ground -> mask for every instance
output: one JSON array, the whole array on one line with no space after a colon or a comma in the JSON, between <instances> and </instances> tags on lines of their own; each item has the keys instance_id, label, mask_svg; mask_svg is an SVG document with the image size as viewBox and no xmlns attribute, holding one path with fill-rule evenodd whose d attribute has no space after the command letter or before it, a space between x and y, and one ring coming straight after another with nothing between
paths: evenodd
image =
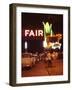
<instances>
[{"instance_id":1,"label":"ground","mask_svg":"<svg viewBox=\"0 0 72 90\"><path fill-rule=\"evenodd\" d=\"M56 59L58 60L52 60L52 66L50 67L48 67L48 63L43 61L40 61L35 64L35 66L31 67L33 68L22 69L22 77L26 77L37 76L47 76L54 75L52 76L57 75L63 75L63 61L60 59Z\"/></svg>"}]
</instances>

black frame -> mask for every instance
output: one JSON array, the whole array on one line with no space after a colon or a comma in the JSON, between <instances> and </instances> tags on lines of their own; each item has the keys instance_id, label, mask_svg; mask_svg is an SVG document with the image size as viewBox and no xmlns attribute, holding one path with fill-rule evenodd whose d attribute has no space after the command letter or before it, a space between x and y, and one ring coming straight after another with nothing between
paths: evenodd
<instances>
[{"instance_id":1,"label":"black frame","mask_svg":"<svg viewBox=\"0 0 72 90\"><path fill-rule=\"evenodd\" d=\"M12 86L23 86L34 85L38 85L53 84L68 83L70 82L70 7L60 6L54 6L42 5L38 5L24 4L10 4L9 8L10 6L9 10L10 8L10 62L9 66L10 64L10 70L9 68L10 72L9 76L10 74L9 80L9 84ZM32 7L41 8L39 7L46 8L50 8L59 9L63 9L68 10L68 31L69 29L68 34L68 80L66 81L60 81L46 82L31 83L23 83L17 84L16 81L16 7L30 7L34 8Z\"/></svg>"}]
</instances>

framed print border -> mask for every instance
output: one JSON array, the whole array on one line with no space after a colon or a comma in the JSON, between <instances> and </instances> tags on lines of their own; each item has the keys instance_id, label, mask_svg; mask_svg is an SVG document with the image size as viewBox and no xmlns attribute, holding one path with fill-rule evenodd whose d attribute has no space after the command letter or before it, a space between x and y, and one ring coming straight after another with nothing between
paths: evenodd
<instances>
[{"instance_id":1,"label":"framed print border","mask_svg":"<svg viewBox=\"0 0 72 90\"><path fill-rule=\"evenodd\" d=\"M40 5L24 4L20 4L14 3L16 4L10 4L9 8L10 10L10 61L9 63L10 67L9 71L10 69L9 80L9 84L12 86L23 86L34 85L38 85L53 84L68 83L70 82L70 7L60 6L56 6ZM46 13L48 9L52 9L53 12L54 13L53 9L54 10L60 10L63 12L58 11L60 14L65 13L61 10L67 11L66 13L68 17L67 16L68 20L65 21L69 21L65 24L69 24L67 26L67 33L66 35L68 36L67 39L67 43L66 41L67 45L67 52L66 50L67 54L66 52L67 56L67 62L66 60L67 64L67 70L68 68L67 72L68 70L67 75L67 79L63 80L64 79L60 80L55 80L55 82L53 78L53 81L49 81L45 79L43 82L43 79L40 83L39 81L32 82L28 80L29 79L30 78L26 79L24 79L29 81L25 82L19 82L19 81L18 79L18 84L17 81L18 78L19 80L19 75L18 75L20 68L16 67L19 65L18 58L17 56L20 55L17 53L20 53L16 50L19 48L18 44L18 40L21 36L19 38L19 32L22 33L20 32L22 31L16 32L22 27L18 25L22 22L18 23L19 22L18 17L19 19L21 18L19 15L19 18L17 13L19 13L19 14L25 11L25 12L29 12L34 13L32 12L36 13L40 13L42 12ZM41 11L41 12L36 10L39 10L37 9L41 10ZM43 8L45 11L42 10ZM64 37L65 38L66 36L64 35ZM35 9L36 12L34 12ZM49 13L51 13L50 10ZM34 77L33 80L35 80ZM64 32L64 33L65 34L65 31ZM19 42L21 42L20 40ZM40 78L39 76L38 78ZM32 10L33 9L33 12ZM23 78L22 79L23 81Z\"/></svg>"}]
</instances>

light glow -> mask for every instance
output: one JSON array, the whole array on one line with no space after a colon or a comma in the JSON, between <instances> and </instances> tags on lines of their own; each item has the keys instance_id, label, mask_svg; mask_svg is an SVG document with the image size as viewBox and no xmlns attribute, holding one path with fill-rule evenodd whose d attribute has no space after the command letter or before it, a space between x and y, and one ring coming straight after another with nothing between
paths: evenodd
<instances>
[{"instance_id":1,"label":"light glow","mask_svg":"<svg viewBox=\"0 0 72 90\"><path fill-rule=\"evenodd\" d=\"M44 34L45 38L47 34L48 34L52 35L53 33L52 28L52 24L49 24L49 22L44 23L43 21L44 30Z\"/></svg>"},{"instance_id":2,"label":"light glow","mask_svg":"<svg viewBox=\"0 0 72 90\"><path fill-rule=\"evenodd\" d=\"M25 49L27 49L27 42L25 42Z\"/></svg>"},{"instance_id":3,"label":"light glow","mask_svg":"<svg viewBox=\"0 0 72 90\"><path fill-rule=\"evenodd\" d=\"M47 46L47 42L45 37L45 40L43 42L43 47L46 48Z\"/></svg>"}]
</instances>

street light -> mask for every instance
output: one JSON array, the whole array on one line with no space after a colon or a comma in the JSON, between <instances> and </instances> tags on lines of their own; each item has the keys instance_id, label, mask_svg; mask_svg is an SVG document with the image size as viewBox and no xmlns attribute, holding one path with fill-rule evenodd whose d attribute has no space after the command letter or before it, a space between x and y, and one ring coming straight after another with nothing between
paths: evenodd
<instances>
[{"instance_id":1,"label":"street light","mask_svg":"<svg viewBox=\"0 0 72 90\"><path fill-rule=\"evenodd\" d=\"M27 42L27 41L25 41L25 50L27 53L27 47L28 49Z\"/></svg>"}]
</instances>

